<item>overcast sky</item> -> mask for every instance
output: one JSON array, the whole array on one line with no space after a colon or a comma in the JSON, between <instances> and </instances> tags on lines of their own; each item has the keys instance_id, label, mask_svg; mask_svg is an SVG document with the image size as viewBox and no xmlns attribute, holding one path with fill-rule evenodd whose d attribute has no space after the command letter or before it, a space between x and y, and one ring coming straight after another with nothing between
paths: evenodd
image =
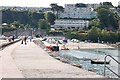
<instances>
[{"instance_id":1,"label":"overcast sky","mask_svg":"<svg viewBox=\"0 0 120 80\"><path fill-rule=\"evenodd\" d=\"M109 1L107 2L112 2L113 5L116 6L118 5L119 0L0 0L0 6L21 6L34 7L50 7L48 6L52 3L58 3L58 5L64 6L64 4L69 4L82 3L97 3L104 2Z\"/></svg>"}]
</instances>

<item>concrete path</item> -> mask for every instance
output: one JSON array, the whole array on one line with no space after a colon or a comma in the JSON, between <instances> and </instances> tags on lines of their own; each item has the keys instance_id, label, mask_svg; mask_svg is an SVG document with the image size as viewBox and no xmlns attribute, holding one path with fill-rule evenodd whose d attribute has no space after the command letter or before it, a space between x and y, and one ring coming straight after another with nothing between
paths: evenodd
<instances>
[{"instance_id":1,"label":"concrete path","mask_svg":"<svg viewBox=\"0 0 120 80\"><path fill-rule=\"evenodd\" d=\"M17 47L18 46L20 45L19 41L18 43L16 43L12 45L7 47L3 50L0 51L0 57L1 55L0 61L0 65L1 63L0 68L0 77L5 78L24 78L24 77L21 72L22 71L19 71L11 55L12 53Z\"/></svg>"},{"instance_id":2,"label":"concrete path","mask_svg":"<svg viewBox=\"0 0 120 80\"><path fill-rule=\"evenodd\" d=\"M100 78L103 76L97 75L95 73L84 70L70 65L71 64L62 63L61 61L57 60L50 56L48 56L50 55L38 46L36 45L32 42L28 42L28 44L27 45L21 44L17 46L14 50L12 54L12 56L19 70L23 72L21 73L25 76L23 77L30 78Z\"/></svg>"}]
</instances>

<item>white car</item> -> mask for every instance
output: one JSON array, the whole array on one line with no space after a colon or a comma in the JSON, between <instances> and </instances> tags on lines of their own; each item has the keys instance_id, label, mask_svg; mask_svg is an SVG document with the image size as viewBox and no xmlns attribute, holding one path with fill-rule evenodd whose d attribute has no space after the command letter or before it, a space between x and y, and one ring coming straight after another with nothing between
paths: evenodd
<instances>
[{"instance_id":1,"label":"white car","mask_svg":"<svg viewBox=\"0 0 120 80\"><path fill-rule=\"evenodd\" d=\"M79 43L79 40L76 39L72 39L71 42L74 42Z\"/></svg>"}]
</instances>

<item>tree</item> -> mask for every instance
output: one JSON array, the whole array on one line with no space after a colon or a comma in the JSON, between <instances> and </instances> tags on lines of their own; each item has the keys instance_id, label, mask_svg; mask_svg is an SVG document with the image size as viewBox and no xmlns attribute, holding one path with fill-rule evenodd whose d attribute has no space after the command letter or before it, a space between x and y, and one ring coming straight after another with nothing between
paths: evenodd
<instances>
[{"instance_id":1,"label":"tree","mask_svg":"<svg viewBox=\"0 0 120 80\"><path fill-rule=\"evenodd\" d=\"M57 19L58 17L58 15L59 13L64 11L64 8L63 7L56 4L57 3L52 3L51 5L50 3L51 9L56 16Z\"/></svg>"},{"instance_id":2,"label":"tree","mask_svg":"<svg viewBox=\"0 0 120 80\"><path fill-rule=\"evenodd\" d=\"M44 13L42 12L38 12L40 13L33 11L18 11L6 10L2 10L2 23L6 23L10 24L14 22L15 21L17 21L21 23L19 24L27 25L28 24L33 27L37 27L36 28L38 27L38 23L37 25L39 19L44 19Z\"/></svg>"},{"instance_id":3,"label":"tree","mask_svg":"<svg viewBox=\"0 0 120 80\"><path fill-rule=\"evenodd\" d=\"M77 3L76 2L75 7L87 7L87 5L82 3Z\"/></svg>"},{"instance_id":4,"label":"tree","mask_svg":"<svg viewBox=\"0 0 120 80\"><path fill-rule=\"evenodd\" d=\"M108 42L109 40L109 35L108 31L103 29L101 32L101 38L100 36L101 41Z\"/></svg>"},{"instance_id":5,"label":"tree","mask_svg":"<svg viewBox=\"0 0 120 80\"><path fill-rule=\"evenodd\" d=\"M89 29L90 29L94 26L100 28L100 21L98 19L94 19L90 21L89 24Z\"/></svg>"},{"instance_id":6,"label":"tree","mask_svg":"<svg viewBox=\"0 0 120 80\"><path fill-rule=\"evenodd\" d=\"M103 5L110 6L108 7L113 7L112 3L110 2L103 2Z\"/></svg>"},{"instance_id":7,"label":"tree","mask_svg":"<svg viewBox=\"0 0 120 80\"><path fill-rule=\"evenodd\" d=\"M106 29L117 29L118 25L118 21L117 23L118 18L117 20L118 17L115 17L118 15L110 11L108 7L102 6L100 7L97 9L97 14L98 12L97 16L100 21L102 27Z\"/></svg>"},{"instance_id":8,"label":"tree","mask_svg":"<svg viewBox=\"0 0 120 80\"><path fill-rule=\"evenodd\" d=\"M88 38L92 41L97 42L99 37L101 37L99 35L101 34L101 30L99 28L95 27L93 27L93 28L89 30L88 34Z\"/></svg>"},{"instance_id":9,"label":"tree","mask_svg":"<svg viewBox=\"0 0 120 80\"><path fill-rule=\"evenodd\" d=\"M46 20L42 19L41 18L38 22L38 27L41 29L50 29L50 25Z\"/></svg>"},{"instance_id":10,"label":"tree","mask_svg":"<svg viewBox=\"0 0 120 80\"><path fill-rule=\"evenodd\" d=\"M98 14L97 15L99 19L102 24L103 27L108 27L109 22L108 21L110 15L110 11L104 8L100 8L102 9L98 10Z\"/></svg>"},{"instance_id":11,"label":"tree","mask_svg":"<svg viewBox=\"0 0 120 80\"><path fill-rule=\"evenodd\" d=\"M53 25L56 18L54 14L50 12L46 12L48 13L44 13L46 14L44 15L47 22L48 22L52 25Z\"/></svg>"},{"instance_id":12,"label":"tree","mask_svg":"<svg viewBox=\"0 0 120 80\"><path fill-rule=\"evenodd\" d=\"M27 24L26 23L25 28L30 28L28 29L32 28L31 25Z\"/></svg>"},{"instance_id":13,"label":"tree","mask_svg":"<svg viewBox=\"0 0 120 80\"><path fill-rule=\"evenodd\" d=\"M31 15L31 23L32 21L31 25L35 27L33 28L37 28L38 26L38 24L37 24L39 20L40 19L44 19L44 14L42 13L32 12Z\"/></svg>"},{"instance_id":14,"label":"tree","mask_svg":"<svg viewBox=\"0 0 120 80\"><path fill-rule=\"evenodd\" d=\"M20 25L21 27L21 23L18 21L15 21L9 25L16 27L14 28L19 28Z\"/></svg>"}]
</instances>

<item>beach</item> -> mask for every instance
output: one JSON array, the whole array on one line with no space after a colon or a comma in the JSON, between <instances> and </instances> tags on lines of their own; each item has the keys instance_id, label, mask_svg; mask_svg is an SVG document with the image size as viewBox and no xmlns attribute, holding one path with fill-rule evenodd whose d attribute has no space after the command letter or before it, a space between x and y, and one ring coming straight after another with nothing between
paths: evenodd
<instances>
[{"instance_id":1,"label":"beach","mask_svg":"<svg viewBox=\"0 0 120 80\"><path fill-rule=\"evenodd\" d=\"M79 49L91 49L104 48L115 48L111 46L106 44L96 43L92 43L86 42L88 43L84 42L81 42L77 43L69 41L68 42L68 43L59 44L58 45L60 48L61 50L65 45L66 48L71 49L76 49L74 50ZM46 41L43 41L44 45L47 46L56 46L57 44L53 44Z\"/></svg>"},{"instance_id":2,"label":"beach","mask_svg":"<svg viewBox=\"0 0 120 80\"><path fill-rule=\"evenodd\" d=\"M106 44L96 43L89 43L81 42L77 43L69 42L67 44L66 42L66 47L68 47L70 49L78 49L78 48L82 49L86 49L99 48L115 48Z\"/></svg>"}]
</instances>

